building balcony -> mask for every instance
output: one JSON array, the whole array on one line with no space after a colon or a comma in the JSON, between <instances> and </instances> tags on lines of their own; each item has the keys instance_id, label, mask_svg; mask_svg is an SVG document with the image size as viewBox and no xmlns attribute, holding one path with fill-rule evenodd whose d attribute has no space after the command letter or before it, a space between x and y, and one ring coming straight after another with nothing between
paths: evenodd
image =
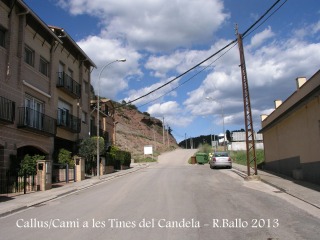
<instances>
[{"instance_id":1,"label":"building balcony","mask_svg":"<svg viewBox=\"0 0 320 240\"><path fill-rule=\"evenodd\" d=\"M71 132L76 133L80 133L81 129L81 119L68 113L68 111L62 109L58 109L58 115L57 122L57 126L65 129Z\"/></svg>"},{"instance_id":2,"label":"building balcony","mask_svg":"<svg viewBox=\"0 0 320 240\"><path fill-rule=\"evenodd\" d=\"M0 96L0 121L4 123L11 124L13 124L15 119L15 102L14 102L10 100Z\"/></svg>"},{"instance_id":3,"label":"building balcony","mask_svg":"<svg viewBox=\"0 0 320 240\"><path fill-rule=\"evenodd\" d=\"M90 134L91 138L93 136L97 136L97 126L95 125L91 125L90 130ZM99 131L99 136L102 137L104 136L104 131L100 126Z\"/></svg>"},{"instance_id":4,"label":"building balcony","mask_svg":"<svg viewBox=\"0 0 320 240\"><path fill-rule=\"evenodd\" d=\"M69 76L64 72L58 72L57 83L57 88L59 88L66 93L76 99L82 98L81 97L81 84L78 83Z\"/></svg>"},{"instance_id":5,"label":"building balcony","mask_svg":"<svg viewBox=\"0 0 320 240\"><path fill-rule=\"evenodd\" d=\"M18 121L18 128L23 128L27 130L45 135L54 136L56 133L56 119L55 119L35 110L28 107L22 107L18 108L19 117Z\"/></svg>"}]
</instances>

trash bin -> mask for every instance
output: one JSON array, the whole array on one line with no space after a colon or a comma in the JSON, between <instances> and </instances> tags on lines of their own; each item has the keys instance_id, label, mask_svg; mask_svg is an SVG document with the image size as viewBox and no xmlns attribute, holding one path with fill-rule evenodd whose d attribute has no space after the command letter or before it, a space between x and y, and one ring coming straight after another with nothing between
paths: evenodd
<instances>
[{"instance_id":1,"label":"trash bin","mask_svg":"<svg viewBox=\"0 0 320 240\"><path fill-rule=\"evenodd\" d=\"M208 163L209 160L208 155L207 153L196 153L196 160L198 164L204 164Z\"/></svg>"},{"instance_id":2,"label":"trash bin","mask_svg":"<svg viewBox=\"0 0 320 240\"><path fill-rule=\"evenodd\" d=\"M192 156L191 159L191 164L196 164L196 156Z\"/></svg>"}]
</instances>

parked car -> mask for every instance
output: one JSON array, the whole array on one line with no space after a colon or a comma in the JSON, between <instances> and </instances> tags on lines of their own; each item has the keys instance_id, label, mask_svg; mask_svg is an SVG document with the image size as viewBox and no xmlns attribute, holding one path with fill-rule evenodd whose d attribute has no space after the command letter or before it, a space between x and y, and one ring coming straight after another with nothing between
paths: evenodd
<instances>
[{"instance_id":1,"label":"parked car","mask_svg":"<svg viewBox=\"0 0 320 240\"><path fill-rule=\"evenodd\" d=\"M232 168L232 161L228 153L229 152L215 152L209 161L210 168L212 169L217 167L221 167Z\"/></svg>"}]
</instances>

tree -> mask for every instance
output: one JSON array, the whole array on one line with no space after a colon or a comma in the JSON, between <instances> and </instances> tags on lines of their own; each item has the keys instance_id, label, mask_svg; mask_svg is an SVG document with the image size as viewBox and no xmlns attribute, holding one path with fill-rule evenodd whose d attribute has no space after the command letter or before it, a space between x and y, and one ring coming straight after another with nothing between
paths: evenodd
<instances>
[{"instance_id":1,"label":"tree","mask_svg":"<svg viewBox=\"0 0 320 240\"><path fill-rule=\"evenodd\" d=\"M85 139L80 143L79 154L79 155L85 158L86 159L86 163L89 168L91 168L92 174L95 164L95 157L97 154L97 137L92 137L90 138ZM104 154L105 151L104 146L105 146L104 139L101 137L99 137L99 149L100 155Z\"/></svg>"},{"instance_id":2,"label":"tree","mask_svg":"<svg viewBox=\"0 0 320 240\"><path fill-rule=\"evenodd\" d=\"M31 156L27 154L26 154L21 162L20 167L19 175L22 176L25 174L30 175L36 175L37 171L37 160L42 160L46 157L45 156L37 155Z\"/></svg>"},{"instance_id":3,"label":"tree","mask_svg":"<svg viewBox=\"0 0 320 240\"><path fill-rule=\"evenodd\" d=\"M70 168L74 166L74 161L71 156L72 153L69 151L63 148L59 150L58 158L58 162L61 164L68 164Z\"/></svg>"},{"instance_id":4,"label":"tree","mask_svg":"<svg viewBox=\"0 0 320 240\"><path fill-rule=\"evenodd\" d=\"M229 142L231 142L232 138L231 140L231 134L229 130L227 130L226 133L226 137Z\"/></svg>"},{"instance_id":5,"label":"tree","mask_svg":"<svg viewBox=\"0 0 320 240\"><path fill-rule=\"evenodd\" d=\"M96 97L93 85L91 83L90 85L90 95L92 100L95 99L96 99Z\"/></svg>"}]
</instances>

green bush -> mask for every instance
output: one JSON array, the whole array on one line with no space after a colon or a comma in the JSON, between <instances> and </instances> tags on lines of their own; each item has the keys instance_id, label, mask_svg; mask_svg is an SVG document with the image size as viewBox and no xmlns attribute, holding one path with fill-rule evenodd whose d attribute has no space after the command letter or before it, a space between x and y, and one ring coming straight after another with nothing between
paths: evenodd
<instances>
[{"instance_id":1,"label":"green bush","mask_svg":"<svg viewBox=\"0 0 320 240\"><path fill-rule=\"evenodd\" d=\"M214 150L212 150L212 146L207 143L203 144L201 144L198 149L200 151L198 152L205 153L210 153Z\"/></svg>"},{"instance_id":2,"label":"green bush","mask_svg":"<svg viewBox=\"0 0 320 240\"><path fill-rule=\"evenodd\" d=\"M117 162L118 160L120 164L120 165L129 166L130 166L131 162L131 153L126 151L121 150L118 148L114 146L112 146L110 150L109 156L110 155L114 154L114 163L116 166Z\"/></svg>"},{"instance_id":3,"label":"green bush","mask_svg":"<svg viewBox=\"0 0 320 240\"><path fill-rule=\"evenodd\" d=\"M19 175L22 176L23 176L25 172L28 175L36 175L37 171L37 160L42 160L46 157L45 156L37 155L31 156L27 154L26 154L21 162L20 167Z\"/></svg>"},{"instance_id":4,"label":"green bush","mask_svg":"<svg viewBox=\"0 0 320 240\"><path fill-rule=\"evenodd\" d=\"M247 165L247 162L246 151L232 151L231 150L230 155L234 162L239 164L246 165ZM264 150L256 150L256 159L257 165L263 163L264 161Z\"/></svg>"},{"instance_id":5,"label":"green bush","mask_svg":"<svg viewBox=\"0 0 320 240\"><path fill-rule=\"evenodd\" d=\"M122 150L118 151L118 155L116 155L116 157L119 161L120 160L121 165L128 166L130 166L131 162L131 155L130 153L126 151L120 151Z\"/></svg>"},{"instance_id":6,"label":"green bush","mask_svg":"<svg viewBox=\"0 0 320 240\"><path fill-rule=\"evenodd\" d=\"M152 162L157 162L157 159L156 158L148 157L144 157L142 158L135 158L135 163L139 163Z\"/></svg>"},{"instance_id":7,"label":"green bush","mask_svg":"<svg viewBox=\"0 0 320 240\"><path fill-rule=\"evenodd\" d=\"M63 148L62 147L59 151L58 158L58 162L61 164L68 164L68 166L72 168L75 164L74 161L71 156L72 153L69 151Z\"/></svg>"},{"instance_id":8,"label":"green bush","mask_svg":"<svg viewBox=\"0 0 320 240\"><path fill-rule=\"evenodd\" d=\"M113 153L107 152L106 155L106 166L114 166L115 162L115 154Z\"/></svg>"}]
</instances>

